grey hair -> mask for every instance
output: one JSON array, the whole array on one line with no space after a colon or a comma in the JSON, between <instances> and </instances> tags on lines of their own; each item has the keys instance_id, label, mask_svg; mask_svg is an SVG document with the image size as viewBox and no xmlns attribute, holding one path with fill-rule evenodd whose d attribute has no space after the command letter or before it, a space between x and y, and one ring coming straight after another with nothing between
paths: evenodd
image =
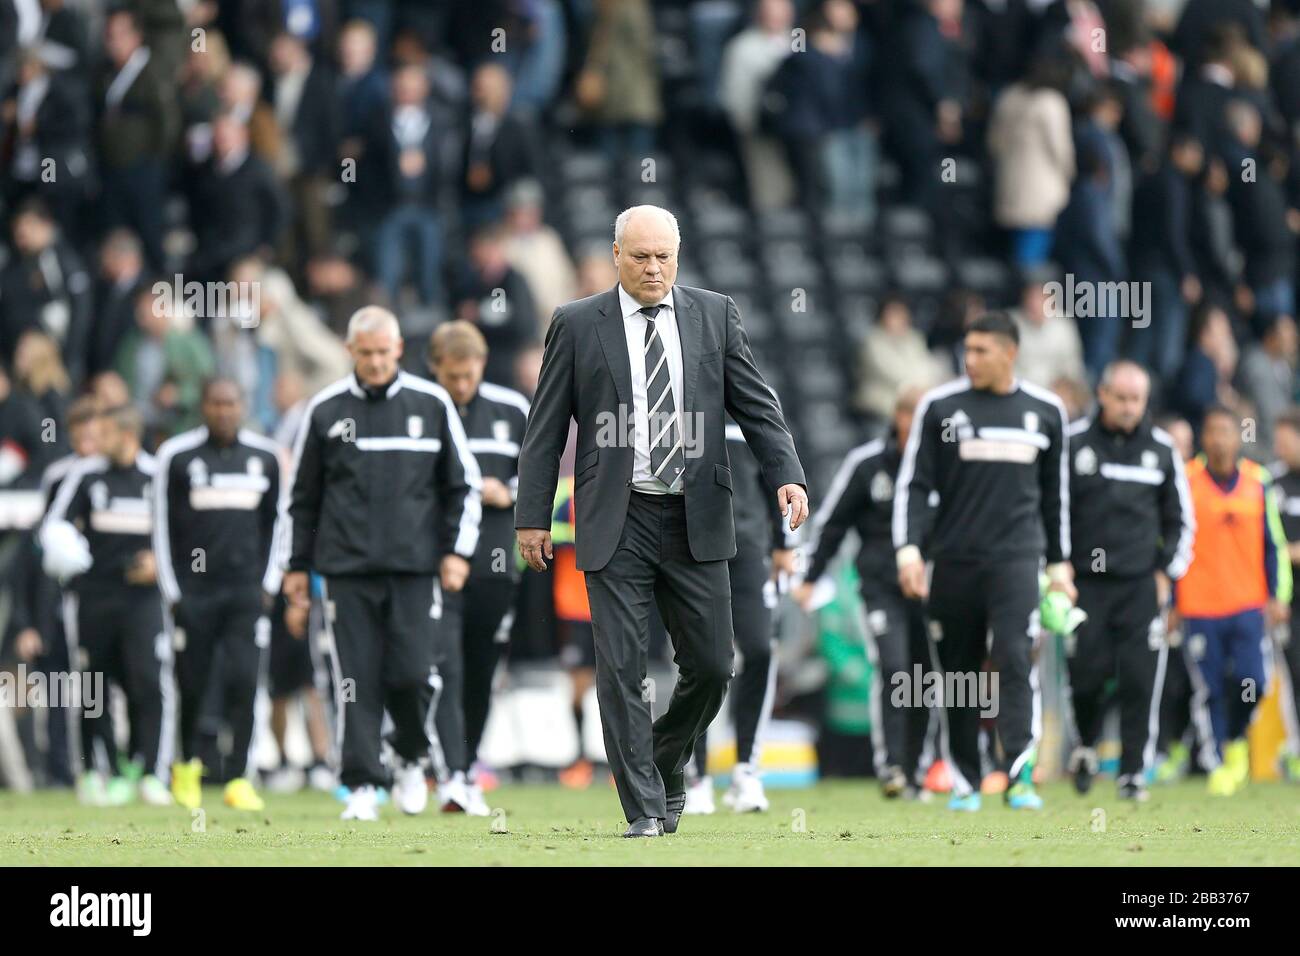
<instances>
[{"instance_id":1,"label":"grey hair","mask_svg":"<svg viewBox=\"0 0 1300 956\"><path fill-rule=\"evenodd\" d=\"M616 218L614 224L614 240L621 248L627 223L633 215L639 212L653 212L665 217L673 232L677 245L680 246L681 238L680 231L676 217L667 209L653 205L636 205L623 210Z\"/></svg>"},{"instance_id":2,"label":"grey hair","mask_svg":"<svg viewBox=\"0 0 1300 956\"><path fill-rule=\"evenodd\" d=\"M400 325L395 315L387 309L372 305L363 307L355 312L348 321L346 344L353 344L358 334L363 333L386 331L391 333L394 338L401 339Z\"/></svg>"},{"instance_id":3,"label":"grey hair","mask_svg":"<svg viewBox=\"0 0 1300 956\"><path fill-rule=\"evenodd\" d=\"M1150 386L1150 375L1146 368L1136 361L1124 358L1113 360L1104 367L1098 384L1109 388L1113 385L1116 375L1122 370L1128 369L1136 370Z\"/></svg>"}]
</instances>

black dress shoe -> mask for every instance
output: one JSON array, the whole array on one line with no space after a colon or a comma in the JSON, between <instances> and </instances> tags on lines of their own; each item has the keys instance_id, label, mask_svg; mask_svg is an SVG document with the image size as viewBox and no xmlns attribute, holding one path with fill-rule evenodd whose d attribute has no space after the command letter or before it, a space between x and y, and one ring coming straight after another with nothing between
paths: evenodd
<instances>
[{"instance_id":1,"label":"black dress shoe","mask_svg":"<svg viewBox=\"0 0 1300 956\"><path fill-rule=\"evenodd\" d=\"M679 822L683 812L686 800L686 791L681 791L666 794L666 801L667 817L663 823L663 828L665 833L671 834L677 831Z\"/></svg>"},{"instance_id":2,"label":"black dress shoe","mask_svg":"<svg viewBox=\"0 0 1300 956\"><path fill-rule=\"evenodd\" d=\"M657 818L643 817L632 822L623 835L625 838L648 837L657 837L663 835L664 829L661 821Z\"/></svg>"}]
</instances>

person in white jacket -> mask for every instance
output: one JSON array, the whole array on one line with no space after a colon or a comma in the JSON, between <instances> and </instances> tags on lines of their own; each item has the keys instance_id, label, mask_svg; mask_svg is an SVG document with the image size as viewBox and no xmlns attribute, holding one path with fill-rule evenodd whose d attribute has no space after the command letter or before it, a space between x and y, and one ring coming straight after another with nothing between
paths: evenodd
<instances>
[{"instance_id":1,"label":"person in white jacket","mask_svg":"<svg viewBox=\"0 0 1300 956\"><path fill-rule=\"evenodd\" d=\"M1058 217L1069 201L1071 183L1075 175L1075 155L1069 104L1063 92L1065 77L1063 65L1045 57L1034 63L1025 79L1005 89L995 104L986 140L995 168L994 218L998 225L1011 232L1014 261L1023 270L1033 270L1046 262L1051 249L1052 232Z\"/></svg>"}]
</instances>

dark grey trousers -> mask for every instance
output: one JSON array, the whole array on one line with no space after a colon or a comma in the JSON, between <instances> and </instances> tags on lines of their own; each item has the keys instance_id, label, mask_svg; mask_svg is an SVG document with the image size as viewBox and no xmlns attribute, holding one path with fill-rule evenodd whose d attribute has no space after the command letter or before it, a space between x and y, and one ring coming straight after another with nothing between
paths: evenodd
<instances>
[{"instance_id":1,"label":"dark grey trousers","mask_svg":"<svg viewBox=\"0 0 1300 956\"><path fill-rule=\"evenodd\" d=\"M595 639L597 692L606 751L627 821L645 817L666 818L665 793L684 790L684 770L698 736L706 730L720 707L733 671L733 630L728 561L696 562L689 553L684 497L644 495L633 491L618 548L604 569L585 574ZM656 686L646 683L649 606L654 599L672 642L679 676L666 709L652 725L652 710L658 696Z\"/></svg>"}]
</instances>

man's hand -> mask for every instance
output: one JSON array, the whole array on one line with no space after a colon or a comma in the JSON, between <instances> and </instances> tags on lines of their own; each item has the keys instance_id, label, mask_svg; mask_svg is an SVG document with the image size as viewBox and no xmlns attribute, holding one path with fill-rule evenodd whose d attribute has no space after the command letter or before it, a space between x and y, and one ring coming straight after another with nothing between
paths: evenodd
<instances>
[{"instance_id":1,"label":"man's hand","mask_svg":"<svg viewBox=\"0 0 1300 956\"><path fill-rule=\"evenodd\" d=\"M1047 572L1049 579L1048 591L1058 591L1064 593L1072 603L1077 602L1078 593L1073 581L1074 576L1073 566L1067 561L1048 565Z\"/></svg>"},{"instance_id":2,"label":"man's hand","mask_svg":"<svg viewBox=\"0 0 1300 956\"><path fill-rule=\"evenodd\" d=\"M913 561L899 568L899 585L905 596L912 599L923 600L928 597L928 585L926 578L924 562L919 561Z\"/></svg>"},{"instance_id":3,"label":"man's hand","mask_svg":"<svg viewBox=\"0 0 1300 956\"><path fill-rule=\"evenodd\" d=\"M1289 616L1289 609L1287 605L1275 599L1270 599L1267 604L1266 609L1266 618L1268 626L1271 629L1288 620Z\"/></svg>"},{"instance_id":4,"label":"man's hand","mask_svg":"<svg viewBox=\"0 0 1300 956\"><path fill-rule=\"evenodd\" d=\"M548 567L544 559L553 559L553 551L551 534L549 530L539 529L517 529L517 536L518 544L521 555L530 568L537 571L544 571Z\"/></svg>"},{"instance_id":5,"label":"man's hand","mask_svg":"<svg viewBox=\"0 0 1300 956\"><path fill-rule=\"evenodd\" d=\"M1164 571L1157 570L1154 575L1157 593L1157 608L1162 611L1169 603L1172 591L1172 584L1168 575Z\"/></svg>"},{"instance_id":6,"label":"man's hand","mask_svg":"<svg viewBox=\"0 0 1300 956\"><path fill-rule=\"evenodd\" d=\"M22 630L15 636L15 651L19 660L25 662L32 662L43 652L44 648L40 633L34 628L29 627Z\"/></svg>"},{"instance_id":7,"label":"man's hand","mask_svg":"<svg viewBox=\"0 0 1300 956\"><path fill-rule=\"evenodd\" d=\"M287 630L293 638L301 640L306 636L310 610L310 604L304 606L291 603L287 603L284 615L284 622Z\"/></svg>"},{"instance_id":8,"label":"man's hand","mask_svg":"<svg viewBox=\"0 0 1300 956\"><path fill-rule=\"evenodd\" d=\"M302 571L287 571L284 576L282 584L282 591L289 605L295 607L310 607L310 585L308 572Z\"/></svg>"},{"instance_id":9,"label":"man's hand","mask_svg":"<svg viewBox=\"0 0 1300 956\"><path fill-rule=\"evenodd\" d=\"M458 592L462 590L469 575L470 565L466 559L457 554L448 554L443 557L440 567L440 577L443 590L450 592Z\"/></svg>"},{"instance_id":10,"label":"man's hand","mask_svg":"<svg viewBox=\"0 0 1300 956\"><path fill-rule=\"evenodd\" d=\"M774 581L780 573L795 574L797 570L797 561L798 553L796 549L777 549L772 551L772 577Z\"/></svg>"},{"instance_id":11,"label":"man's hand","mask_svg":"<svg viewBox=\"0 0 1300 956\"><path fill-rule=\"evenodd\" d=\"M801 485L791 483L781 486L777 493L780 512L783 517L789 515L789 526L791 530L795 530L805 521L809 514L807 493Z\"/></svg>"},{"instance_id":12,"label":"man's hand","mask_svg":"<svg viewBox=\"0 0 1300 956\"><path fill-rule=\"evenodd\" d=\"M804 581L795 587L792 593L793 598L801 609L807 612L812 596L815 585L813 581Z\"/></svg>"},{"instance_id":13,"label":"man's hand","mask_svg":"<svg viewBox=\"0 0 1300 956\"><path fill-rule=\"evenodd\" d=\"M508 487L498 479L493 477L483 477L482 482L482 503L491 507L504 509L511 508L514 504Z\"/></svg>"},{"instance_id":14,"label":"man's hand","mask_svg":"<svg viewBox=\"0 0 1300 956\"><path fill-rule=\"evenodd\" d=\"M1165 613L1165 617L1164 621L1166 642L1170 647L1178 646L1174 643L1175 635L1178 635L1178 640L1181 641L1181 637L1182 619L1175 607L1171 606Z\"/></svg>"},{"instance_id":15,"label":"man's hand","mask_svg":"<svg viewBox=\"0 0 1300 956\"><path fill-rule=\"evenodd\" d=\"M926 578L925 565L918 547L914 545L908 545L898 550L896 555L899 585L905 597L922 601L928 597L928 582Z\"/></svg>"},{"instance_id":16,"label":"man's hand","mask_svg":"<svg viewBox=\"0 0 1300 956\"><path fill-rule=\"evenodd\" d=\"M136 585L146 585L155 583L157 579L156 574L157 568L152 550L145 550L137 553L125 576L128 583Z\"/></svg>"}]
</instances>

